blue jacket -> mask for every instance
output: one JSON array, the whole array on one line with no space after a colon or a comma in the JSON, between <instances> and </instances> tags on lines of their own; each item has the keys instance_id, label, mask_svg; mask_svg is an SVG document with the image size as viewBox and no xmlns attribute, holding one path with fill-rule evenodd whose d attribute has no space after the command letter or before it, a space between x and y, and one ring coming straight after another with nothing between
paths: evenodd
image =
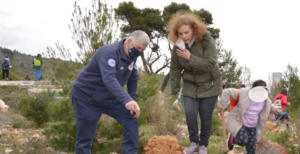
<instances>
[{"instance_id":1,"label":"blue jacket","mask_svg":"<svg viewBox=\"0 0 300 154\"><path fill-rule=\"evenodd\" d=\"M1 69L4 70L9 70L11 65L10 66L10 61L6 58L2 60L1 65ZM4 66L4 61L8 61L8 69L4 69L3 66L4 68L3 64Z\"/></svg>"},{"instance_id":2,"label":"blue jacket","mask_svg":"<svg viewBox=\"0 0 300 154\"><path fill-rule=\"evenodd\" d=\"M126 56L123 45L125 39L122 39L121 41L101 47L102 48L98 49L88 64L77 77L73 84L72 91L71 89L72 96L76 98L85 102L100 106L108 106L113 99L116 99L124 105L128 102L132 100L136 100L137 92L138 78L138 74L136 64L136 59L131 59ZM128 94L123 87L127 82Z\"/></svg>"}]
</instances>

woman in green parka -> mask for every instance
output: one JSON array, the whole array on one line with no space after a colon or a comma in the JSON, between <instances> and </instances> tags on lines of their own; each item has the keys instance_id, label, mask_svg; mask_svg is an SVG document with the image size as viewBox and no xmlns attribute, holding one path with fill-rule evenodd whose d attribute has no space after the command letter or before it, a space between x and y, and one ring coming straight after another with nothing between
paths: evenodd
<instances>
[{"instance_id":1,"label":"woman in green parka","mask_svg":"<svg viewBox=\"0 0 300 154\"><path fill-rule=\"evenodd\" d=\"M168 23L169 40L175 44L180 38L184 43L183 48L174 45L172 53L170 72L170 78L172 93L178 97L180 89L180 85L181 77L183 80L183 91L185 112L187 125L188 127L190 141L191 143L189 147L183 151L186 154L191 154L194 152L198 152L201 154L207 154L208 141L211 133L212 121L213 112L218 95L222 93L222 83L221 74L219 68L216 47L214 39L207 30L205 25L198 16L194 15L193 13L181 12L177 12ZM200 139L198 136L198 123L197 118L199 113L200 117L201 123L201 128Z\"/></svg>"}]
</instances>

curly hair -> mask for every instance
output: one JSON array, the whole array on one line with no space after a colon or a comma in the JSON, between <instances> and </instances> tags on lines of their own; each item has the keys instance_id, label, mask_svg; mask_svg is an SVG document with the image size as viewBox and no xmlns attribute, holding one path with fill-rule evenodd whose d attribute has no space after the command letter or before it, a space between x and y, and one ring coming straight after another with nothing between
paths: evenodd
<instances>
[{"instance_id":1,"label":"curly hair","mask_svg":"<svg viewBox=\"0 0 300 154\"><path fill-rule=\"evenodd\" d=\"M178 35L178 29L183 25L189 25L189 26L192 30L194 33L195 41L198 42L202 40L202 38L206 33L207 28L206 26L198 16L190 12L178 11L175 15L174 14L168 23L167 30L167 31L169 34L169 38L171 42L175 43L177 40L179 36Z\"/></svg>"}]
</instances>

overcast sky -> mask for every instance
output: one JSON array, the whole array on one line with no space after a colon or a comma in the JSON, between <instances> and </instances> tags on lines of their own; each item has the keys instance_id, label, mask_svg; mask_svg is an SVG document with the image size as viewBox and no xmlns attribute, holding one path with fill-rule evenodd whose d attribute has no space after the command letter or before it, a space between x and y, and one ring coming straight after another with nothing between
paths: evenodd
<instances>
[{"instance_id":1,"label":"overcast sky","mask_svg":"<svg viewBox=\"0 0 300 154\"><path fill-rule=\"evenodd\" d=\"M220 37L224 48L232 51L240 66L245 65L251 69L252 74L252 79L263 79L267 81L269 75L273 72L284 72L288 63L294 67L299 65L299 50L300 23L299 18L300 12L298 0L246 0L172 0L132 0L137 8L143 8L147 7L160 9L161 10L172 2L185 3L190 6L192 10L198 10L202 8L211 12L213 16L213 27L221 29ZM14 50L15 49L22 53L34 55L38 53L45 52L47 46L54 47L57 41L63 44L75 54L77 50L76 44L72 41L70 32L68 28L73 10L74 0L0 0L0 46ZM77 0L79 5L90 8L92 0ZM119 3L127 0L107 0L106 2L116 8ZM166 50L161 52L170 52Z\"/></svg>"}]
</instances>

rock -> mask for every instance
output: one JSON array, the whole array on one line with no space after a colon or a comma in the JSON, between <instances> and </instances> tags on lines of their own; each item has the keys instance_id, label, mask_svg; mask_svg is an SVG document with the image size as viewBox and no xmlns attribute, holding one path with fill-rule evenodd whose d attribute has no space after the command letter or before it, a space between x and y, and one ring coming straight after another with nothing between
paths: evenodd
<instances>
[{"instance_id":1,"label":"rock","mask_svg":"<svg viewBox=\"0 0 300 154\"><path fill-rule=\"evenodd\" d=\"M181 147L180 146L176 137L171 136L167 135L165 136L155 136L153 137L149 140L147 145L144 149L146 152L146 154L182 154L183 148Z\"/></svg>"},{"instance_id":2,"label":"rock","mask_svg":"<svg viewBox=\"0 0 300 154\"><path fill-rule=\"evenodd\" d=\"M48 151L54 151L54 148L48 147L46 147L45 150Z\"/></svg>"},{"instance_id":3,"label":"rock","mask_svg":"<svg viewBox=\"0 0 300 154\"><path fill-rule=\"evenodd\" d=\"M49 92L55 92L54 98L55 97L59 97L59 92L61 92L64 90L60 89L54 89L40 88L32 88L28 89L28 95L33 96L35 96L39 94L39 93L51 91Z\"/></svg>"},{"instance_id":4,"label":"rock","mask_svg":"<svg viewBox=\"0 0 300 154\"><path fill-rule=\"evenodd\" d=\"M4 112L7 112L9 107L5 104L5 102L0 99L0 110Z\"/></svg>"},{"instance_id":5,"label":"rock","mask_svg":"<svg viewBox=\"0 0 300 154\"><path fill-rule=\"evenodd\" d=\"M10 153L14 150L10 149L7 149L9 148L5 149L5 153Z\"/></svg>"},{"instance_id":6,"label":"rock","mask_svg":"<svg viewBox=\"0 0 300 154\"><path fill-rule=\"evenodd\" d=\"M269 121L267 121L265 129L266 131L269 130L275 132L277 132L279 129L276 125Z\"/></svg>"},{"instance_id":7,"label":"rock","mask_svg":"<svg viewBox=\"0 0 300 154\"><path fill-rule=\"evenodd\" d=\"M33 139L37 139L40 138L40 135L36 133L32 136Z\"/></svg>"},{"instance_id":8,"label":"rock","mask_svg":"<svg viewBox=\"0 0 300 154\"><path fill-rule=\"evenodd\" d=\"M102 138L98 139L97 138L97 143L101 144L99 143L105 143L106 140Z\"/></svg>"},{"instance_id":9,"label":"rock","mask_svg":"<svg viewBox=\"0 0 300 154\"><path fill-rule=\"evenodd\" d=\"M236 154L235 151L232 150L227 153L228 154Z\"/></svg>"},{"instance_id":10,"label":"rock","mask_svg":"<svg viewBox=\"0 0 300 154\"><path fill-rule=\"evenodd\" d=\"M293 138L289 138L289 140L292 144L296 145L294 144L297 144L297 141Z\"/></svg>"},{"instance_id":11,"label":"rock","mask_svg":"<svg viewBox=\"0 0 300 154\"><path fill-rule=\"evenodd\" d=\"M25 137L18 139L16 141L21 143L19 144L24 144L29 142L28 138Z\"/></svg>"},{"instance_id":12,"label":"rock","mask_svg":"<svg viewBox=\"0 0 300 154\"><path fill-rule=\"evenodd\" d=\"M262 137L260 141L257 143L256 148L256 154L288 154L289 152L288 148L285 147L277 143L272 143L268 141L267 141L265 137ZM244 153L246 153L246 149L244 149Z\"/></svg>"}]
</instances>

